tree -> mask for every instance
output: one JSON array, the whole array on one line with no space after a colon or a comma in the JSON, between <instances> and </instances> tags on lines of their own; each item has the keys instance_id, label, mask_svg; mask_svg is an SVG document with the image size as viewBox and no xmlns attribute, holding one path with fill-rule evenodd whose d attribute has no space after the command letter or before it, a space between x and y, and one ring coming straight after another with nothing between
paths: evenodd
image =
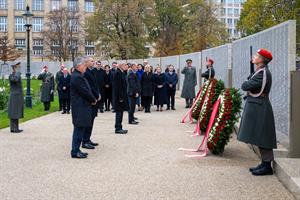
<instances>
[{"instance_id":1,"label":"tree","mask_svg":"<svg viewBox=\"0 0 300 200\"><path fill-rule=\"evenodd\" d=\"M57 60L61 62L71 60L72 51L77 51L78 45L83 42L79 35L83 34L80 27L81 25L80 21L81 17L77 11L69 11L68 8L63 7L52 11L51 10L47 16L47 21L45 24L45 30L43 31L44 43L51 51L46 57L48 57L52 60Z\"/></svg>"},{"instance_id":2,"label":"tree","mask_svg":"<svg viewBox=\"0 0 300 200\"><path fill-rule=\"evenodd\" d=\"M7 34L5 33L4 35L0 37L0 60L4 62L4 64L8 61L14 61L19 58L22 54L23 53L16 49L16 48L8 38Z\"/></svg>"},{"instance_id":3,"label":"tree","mask_svg":"<svg viewBox=\"0 0 300 200\"><path fill-rule=\"evenodd\" d=\"M132 58L145 58L148 54L149 50L145 47L148 41L144 20L147 18L147 8L149 5L149 0L144 1L140 0L101 0L96 2L96 11L86 22L86 31L90 39L94 41L101 41L97 46L101 50L109 53L110 58L122 59L124 60Z\"/></svg>"},{"instance_id":4,"label":"tree","mask_svg":"<svg viewBox=\"0 0 300 200\"><path fill-rule=\"evenodd\" d=\"M204 0L156 0L154 5L156 21L153 26L148 29L152 30L150 35L154 41L156 50L155 55L158 56L167 56L198 51L225 43L228 39L228 35L224 24L218 21L219 20L215 17L216 9L212 6L214 5Z\"/></svg>"}]
</instances>

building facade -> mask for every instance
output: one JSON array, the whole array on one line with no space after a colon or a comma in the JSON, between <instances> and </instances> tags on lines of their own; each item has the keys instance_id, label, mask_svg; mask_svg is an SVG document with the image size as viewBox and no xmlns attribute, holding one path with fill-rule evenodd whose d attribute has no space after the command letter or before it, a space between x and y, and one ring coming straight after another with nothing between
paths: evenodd
<instances>
[{"instance_id":1,"label":"building facade","mask_svg":"<svg viewBox=\"0 0 300 200\"><path fill-rule=\"evenodd\" d=\"M217 6L218 7L217 12L217 18L221 21L226 24L226 27L229 35L231 39L236 39L241 37L241 35L236 28L238 20L240 19L240 15L243 8L243 3L247 2L245 1L247 0L213 0L213 1Z\"/></svg>"},{"instance_id":2,"label":"building facade","mask_svg":"<svg viewBox=\"0 0 300 200\"><path fill-rule=\"evenodd\" d=\"M27 4L30 8L30 11L33 13L32 24L30 35L31 54L33 59L43 61L46 57L47 54L56 53L53 49L56 45L60 45L53 41L52 47L47 47L44 43L43 34L43 30L45 30L45 24L47 21L47 16L51 10L57 10L63 7L72 12L76 12L80 13L82 17L79 20L83 23L85 18L90 15L95 11L95 6L93 0L0 0L0 37L5 34L8 36L9 41L15 45L19 50L24 52L24 56L26 52L26 34L24 26L25 20L22 16L26 9ZM95 54L95 47L93 42L85 39L85 37L81 37L82 43L78 44L76 42L76 51L82 55L89 55L91 56ZM81 31L77 29L83 29L82 26L76 26L77 22L74 20L72 28L75 27L75 31Z\"/></svg>"}]
</instances>

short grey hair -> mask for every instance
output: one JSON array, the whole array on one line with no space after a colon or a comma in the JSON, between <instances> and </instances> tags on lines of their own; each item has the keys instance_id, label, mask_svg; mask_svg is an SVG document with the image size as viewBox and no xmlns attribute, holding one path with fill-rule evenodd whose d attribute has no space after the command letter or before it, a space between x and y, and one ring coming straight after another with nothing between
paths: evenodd
<instances>
[{"instance_id":1,"label":"short grey hair","mask_svg":"<svg viewBox=\"0 0 300 200\"><path fill-rule=\"evenodd\" d=\"M79 57L75 58L73 65L74 68L76 68L81 65L84 64L85 60L85 58L83 57Z\"/></svg>"}]
</instances>

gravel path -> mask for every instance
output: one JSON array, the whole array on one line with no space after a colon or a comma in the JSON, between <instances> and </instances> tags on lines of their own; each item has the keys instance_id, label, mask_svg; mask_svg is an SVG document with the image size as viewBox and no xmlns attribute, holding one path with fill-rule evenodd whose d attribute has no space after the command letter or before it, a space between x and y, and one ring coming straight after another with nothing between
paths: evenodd
<instances>
[{"instance_id":1,"label":"gravel path","mask_svg":"<svg viewBox=\"0 0 300 200\"><path fill-rule=\"evenodd\" d=\"M114 123L114 115L110 113L101 114L96 118L93 135L93 141L101 143L96 150L90 150L88 159L84 160L70 159L70 152L72 128L70 115L63 115L55 113L21 124L21 128L25 130L21 135L10 134L8 129L0 129L0 199L26 200L31 199L38 200L55 199L74 200L78 199L113 200L148 200L168 199L172 200L221 199L249 199L284 200L293 199L292 195L285 189L275 176L261 177L253 177L248 171L248 167L256 165L259 161L255 154L244 144L240 143L233 139L227 147L223 156L210 156L200 159L194 159L186 158L183 153L177 150L179 147L194 148L200 143L201 137L189 137L195 125L179 123L180 119L187 110L178 108L184 106L182 100L177 99L178 107L177 111L152 112L151 114L139 112L135 115L139 118L140 125L136 126L127 124L127 113L124 113L124 127L130 131L127 135L115 135L113 127Z\"/></svg>"}]
</instances>

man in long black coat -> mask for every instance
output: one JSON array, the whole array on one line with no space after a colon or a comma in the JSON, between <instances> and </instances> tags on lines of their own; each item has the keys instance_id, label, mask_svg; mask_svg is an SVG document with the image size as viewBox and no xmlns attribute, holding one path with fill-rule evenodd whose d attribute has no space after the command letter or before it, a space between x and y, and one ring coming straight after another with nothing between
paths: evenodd
<instances>
[{"instance_id":1,"label":"man in long black coat","mask_svg":"<svg viewBox=\"0 0 300 200\"><path fill-rule=\"evenodd\" d=\"M12 65L13 72L9 75L10 91L10 95L8 103L8 117L10 120L10 131L13 133L19 133L23 131L19 129L19 118L23 118L24 112L24 101L22 83L21 74L19 71L20 63L16 63L18 64Z\"/></svg>"},{"instance_id":2,"label":"man in long black coat","mask_svg":"<svg viewBox=\"0 0 300 200\"><path fill-rule=\"evenodd\" d=\"M118 134L125 134L129 131L123 129L122 124L123 116L123 112L127 110L128 110L128 98L127 94L126 75L126 71L128 66L125 64L121 64L113 74L113 97L114 101L115 117L115 133Z\"/></svg>"},{"instance_id":3,"label":"man in long black coat","mask_svg":"<svg viewBox=\"0 0 300 200\"><path fill-rule=\"evenodd\" d=\"M59 92L59 98L62 105L61 106L63 111L62 114L66 114L65 113L69 114L70 112L70 83L71 77L69 73L67 68L64 68L63 71L63 75L58 78L58 84L57 88Z\"/></svg>"},{"instance_id":4,"label":"man in long black coat","mask_svg":"<svg viewBox=\"0 0 300 200\"><path fill-rule=\"evenodd\" d=\"M129 98L130 102L129 103L129 109L128 116L129 124L132 124L135 125L139 123L135 120L134 114L137 100L137 99L140 93L140 83L137 76L136 72L137 70L137 66L136 64L132 64L130 69L128 70L127 81L127 94Z\"/></svg>"},{"instance_id":5,"label":"man in long black coat","mask_svg":"<svg viewBox=\"0 0 300 200\"><path fill-rule=\"evenodd\" d=\"M94 64L94 60L90 57L87 57L86 60L85 64L87 68L84 74L84 76L88 82L91 89L93 95L97 100L98 104L101 98L97 84L97 81L92 71L93 69ZM90 149L94 149L96 145L97 147L99 143L95 143L91 141L91 137L93 128L94 120L97 115L98 109L98 105L93 105L92 107L93 115L92 126L90 126L85 135L84 135L82 147L85 148Z\"/></svg>"},{"instance_id":6,"label":"man in long black coat","mask_svg":"<svg viewBox=\"0 0 300 200\"><path fill-rule=\"evenodd\" d=\"M93 121L93 110L92 105L96 105L97 100L92 93L91 87L88 82L83 75L86 69L85 60L84 58L77 58L74 62L75 69L71 76L71 98L72 116L72 120L74 127L73 135L72 139L72 143L71 158L87 158L87 153L80 152L80 146L82 142L83 137L92 125Z\"/></svg>"},{"instance_id":7,"label":"man in long black coat","mask_svg":"<svg viewBox=\"0 0 300 200\"><path fill-rule=\"evenodd\" d=\"M254 175L272 175L273 171L270 163L274 160L273 149L277 147L276 133L274 116L271 104L269 98L269 94L271 89L272 83L272 77L267 65L272 59L272 53L264 49L260 49L254 57L253 56L252 62L256 65L256 69L254 73L241 86L242 90L247 91L247 96L241 121L238 136L238 140L259 147L260 152L262 161L261 164L256 167L250 168L250 172Z\"/></svg>"},{"instance_id":8,"label":"man in long black coat","mask_svg":"<svg viewBox=\"0 0 300 200\"><path fill-rule=\"evenodd\" d=\"M92 71L96 79L98 89L101 96L101 99L98 104L100 112L103 113L104 108L105 92L105 81L104 83L105 70L104 70L100 61L97 61L95 67Z\"/></svg>"}]
</instances>

